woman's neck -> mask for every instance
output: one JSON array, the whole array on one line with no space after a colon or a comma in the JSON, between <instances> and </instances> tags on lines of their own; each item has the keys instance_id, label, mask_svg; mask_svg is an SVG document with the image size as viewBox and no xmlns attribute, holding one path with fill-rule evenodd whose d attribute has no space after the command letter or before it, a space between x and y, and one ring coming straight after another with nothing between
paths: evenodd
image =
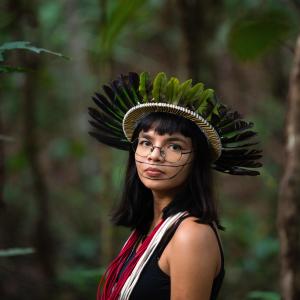
<instances>
[{"instance_id":1,"label":"woman's neck","mask_svg":"<svg viewBox=\"0 0 300 300\"><path fill-rule=\"evenodd\" d=\"M152 191L153 197L153 210L154 208L153 215L153 222L152 222L150 230L151 230L158 224L162 217L162 212L165 207L170 203L175 195L175 193L169 193L171 192L166 193L158 191Z\"/></svg>"}]
</instances>

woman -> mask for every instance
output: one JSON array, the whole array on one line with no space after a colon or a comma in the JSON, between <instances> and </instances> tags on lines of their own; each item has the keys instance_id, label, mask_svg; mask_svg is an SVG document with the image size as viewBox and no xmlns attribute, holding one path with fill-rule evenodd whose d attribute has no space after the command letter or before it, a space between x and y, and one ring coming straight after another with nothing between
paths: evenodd
<instances>
[{"instance_id":1,"label":"woman","mask_svg":"<svg viewBox=\"0 0 300 300\"><path fill-rule=\"evenodd\" d=\"M257 143L242 143L256 133L249 130L254 124L243 121L238 113L232 113L215 98L211 89L204 89L202 82L192 86L191 79L181 84L174 76L168 80L164 73L159 73L151 83L147 73L140 74L130 73L111 83L111 87L104 86L107 97L97 93L94 98L99 110L90 108L90 115L95 119L91 123L97 131L90 133L101 142L118 148L130 150L122 201L112 217L115 224L130 227L133 231L118 256L110 265L105 273L103 285L99 288L98 299L191 299L208 300L216 299L224 276L224 261L222 249L216 227L221 228L213 199L211 168L227 173L239 175L258 175L258 172L247 168L255 168L262 165L254 161L261 157L259 150L250 150L249 147Z\"/></svg>"}]
</instances>

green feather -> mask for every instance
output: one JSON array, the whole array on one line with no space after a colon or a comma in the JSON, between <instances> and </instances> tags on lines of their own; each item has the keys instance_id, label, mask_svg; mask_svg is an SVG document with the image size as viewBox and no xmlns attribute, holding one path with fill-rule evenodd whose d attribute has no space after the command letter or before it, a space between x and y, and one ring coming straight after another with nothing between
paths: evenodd
<instances>
[{"instance_id":1,"label":"green feather","mask_svg":"<svg viewBox=\"0 0 300 300\"><path fill-rule=\"evenodd\" d=\"M178 101L177 104L182 105L184 104L186 95L187 95L187 92L191 89L192 79L190 79L186 81L179 85L179 92L177 96L178 97Z\"/></svg>"},{"instance_id":2,"label":"green feather","mask_svg":"<svg viewBox=\"0 0 300 300\"><path fill-rule=\"evenodd\" d=\"M212 89L206 89L201 96L201 100L204 101L205 101L210 98L212 98L212 97L214 94L214 90Z\"/></svg>"},{"instance_id":3,"label":"green feather","mask_svg":"<svg viewBox=\"0 0 300 300\"><path fill-rule=\"evenodd\" d=\"M166 92L167 78L166 74L163 72L159 72L161 73L158 73L153 82L153 86L152 95L154 99L154 101L158 102L163 101L164 96Z\"/></svg>"},{"instance_id":4,"label":"green feather","mask_svg":"<svg viewBox=\"0 0 300 300\"><path fill-rule=\"evenodd\" d=\"M186 87L182 85L185 83L181 84L180 85L179 79L178 81L177 77L174 83L175 87L175 91L172 103L175 105L179 105L178 104L182 97L183 91L184 93L183 87ZM188 84L189 83L185 84L188 85Z\"/></svg>"},{"instance_id":5,"label":"green feather","mask_svg":"<svg viewBox=\"0 0 300 300\"><path fill-rule=\"evenodd\" d=\"M185 103L185 105L194 105L194 102L199 98L202 93L204 88L204 84L202 83L198 83L192 87L186 94Z\"/></svg>"},{"instance_id":6,"label":"green feather","mask_svg":"<svg viewBox=\"0 0 300 300\"><path fill-rule=\"evenodd\" d=\"M179 80L177 78L173 77L171 77L166 86L166 98L168 102L168 103L173 104L173 103L176 99L176 97L178 90L179 84Z\"/></svg>"},{"instance_id":7,"label":"green feather","mask_svg":"<svg viewBox=\"0 0 300 300\"><path fill-rule=\"evenodd\" d=\"M148 85L149 77L149 73L147 72L142 72L140 75L140 81L139 88L139 92L142 97L143 102L148 102L147 83Z\"/></svg>"},{"instance_id":8,"label":"green feather","mask_svg":"<svg viewBox=\"0 0 300 300\"><path fill-rule=\"evenodd\" d=\"M212 89L205 89L201 94L198 101L197 100L198 107L196 111L197 113L201 114L203 110L204 110L207 105L207 100L211 98L214 94L214 90Z\"/></svg>"}]
</instances>

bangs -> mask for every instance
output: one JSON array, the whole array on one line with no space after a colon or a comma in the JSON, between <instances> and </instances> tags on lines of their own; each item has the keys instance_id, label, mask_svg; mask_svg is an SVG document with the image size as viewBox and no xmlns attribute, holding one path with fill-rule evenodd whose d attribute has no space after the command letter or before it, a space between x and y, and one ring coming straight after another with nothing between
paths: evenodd
<instances>
[{"instance_id":1,"label":"bangs","mask_svg":"<svg viewBox=\"0 0 300 300\"><path fill-rule=\"evenodd\" d=\"M148 132L151 128L159 135L179 133L187 137L192 137L195 132L201 132L197 125L191 121L180 116L174 114L162 112L153 112L155 113L150 113L140 120L137 125L135 131L135 136L141 131Z\"/></svg>"}]
</instances>

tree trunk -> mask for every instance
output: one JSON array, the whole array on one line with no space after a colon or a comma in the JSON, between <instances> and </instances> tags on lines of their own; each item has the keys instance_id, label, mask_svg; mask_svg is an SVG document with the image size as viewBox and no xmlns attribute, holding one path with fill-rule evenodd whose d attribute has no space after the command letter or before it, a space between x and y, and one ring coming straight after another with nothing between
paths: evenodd
<instances>
[{"instance_id":1,"label":"tree trunk","mask_svg":"<svg viewBox=\"0 0 300 300\"><path fill-rule=\"evenodd\" d=\"M50 287L50 283L54 275L54 245L50 227L49 198L49 194L44 172L39 157L39 153L37 129L37 109L36 105L37 97L36 91L39 85L38 78L38 71L42 65L42 60L40 55L27 52L23 52L21 65L33 71L24 74L23 94L23 108L22 110L24 123L23 126L23 145L29 164L33 180L33 190L37 208L37 217L33 242L36 249L38 262L42 276L44 280L43 284ZM13 40L29 40L34 44L38 44L39 39L38 34L39 23L37 14L38 10L38 4L36 0L27 1L21 0L7 1L6 5L7 13L12 18L7 29L11 34ZM44 289L45 295L50 293ZM19 65L18 61L15 65Z\"/></svg>"},{"instance_id":2,"label":"tree trunk","mask_svg":"<svg viewBox=\"0 0 300 300\"><path fill-rule=\"evenodd\" d=\"M34 245L36 248L40 266L46 280L52 280L54 276L54 248L51 230L50 229L49 194L44 173L39 159L39 155L36 116L37 110L36 105L37 97L35 91L38 84L37 78L38 74L37 70L41 65L38 57L27 54L26 67L36 71L26 74L24 85L24 147L31 171L33 179L33 184L34 192L37 208L37 219Z\"/></svg>"},{"instance_id":3,"label":"tree trunk","mask_svg":"<svg viewBox=\"0 0 300 300\"><path fill-rule=\"evenodd\" d=\"M101 236L100 259L101 266L107 266L116 255L116 246L118 244L115 227L111 223L109 216L112 206L113 201L112 168L114 167L112 151L110 147L99 145L100 168L101 168L100 180L104 181L104 188L99 197L99 201L101 209L101 220L100 225L101 227L100 232ZM105 53L105 56L100 50L100 62L98 70L98 76L102 82L106 80L110 80L113 72L113 52L109 53ZM108 0L98 0L101 15L99 19L100 34L102 35L108 25L107 21L108 19ZM103 76L105 73L105 79Z\"/></svg>"},{"instance_id":4,"label":"tree trunk","mask_svg":"<svg viewBox=\"0 0 300 300\"><path fill-rule=\"evenodd\" d=\"M288 100L288 109L286 121L286 145L285 168L281 183L279 194L278 219L278 227L281 250L280 254L281 270L281 291L283 300L300 300L300 261L299 257L300 253L300 166L300 35L296 45L294 63L290 76Z\"/></svg>"},{"instance_id":5,"label":"tree trunk","mask_svg":"<svg viewBox=\"0 0 300 300\"><path fill-rule=\"evenodd\" d=\"M209 68L208 72L212 72L212 61L209 57L208 52L208 46L213 37L215 29L219 23L218 20L220 15L221 1L217 0L212 1L190 0L177 0L183 38L186 65L187 67L188 77L192 78L194 82L200 81L200 71L202 81L206 68Z\"/></svg>"}]
</instances>

